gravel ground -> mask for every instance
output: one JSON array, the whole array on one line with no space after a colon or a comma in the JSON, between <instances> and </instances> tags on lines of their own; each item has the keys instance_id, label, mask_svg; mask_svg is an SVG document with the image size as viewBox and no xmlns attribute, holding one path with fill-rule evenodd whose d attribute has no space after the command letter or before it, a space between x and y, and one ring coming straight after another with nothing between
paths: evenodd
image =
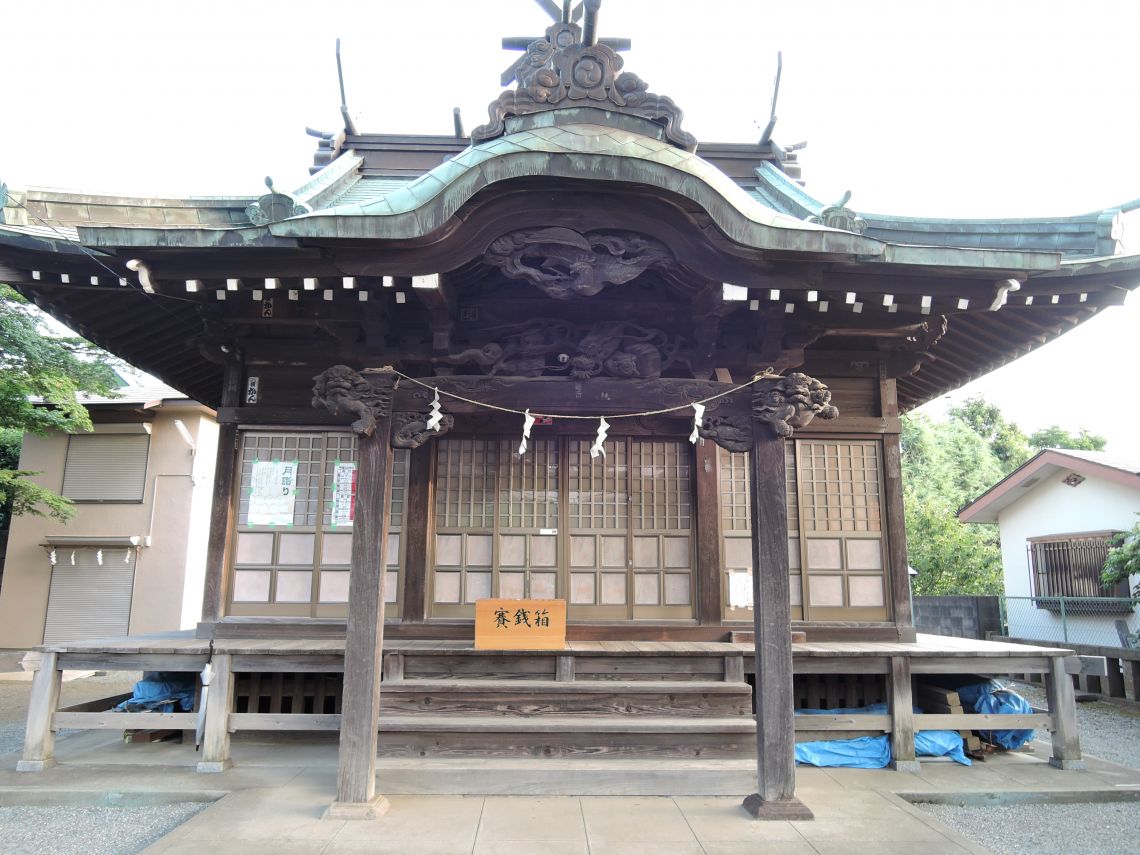
<instances>
[{"instance_id":1,"label":"gravel ground","mask_svg":"<svg viewBox=\"0 0 1140 855\"><path fill-rule=\"evenodd\" d=\"M135 855L209 805L197 802L183 802L165 805L135 806L0 806L0 851L9 855ZM31 681L0 681L0 754L6 767L15 766L16 753L22 749L25 720ZM62 683L61 707L130 691L142 674L136 672L112 672ZM78 731L62 730L57 735L57 744Z\"/></svg>"},{"instance_id":2,"label":"gravel ground","mask_svg":"<svg viewBox=\"0 0 1140 855\"><path fill-rule=\"evenodd\" d=\"M998 855L1070 855L1076 851L1084 855L1117 855L1121 852L1140 852L1140 802L1125 803L968 807L922 804L918 806L974 842L986 847ZM1077 713L1083 752L1088 755L1140 770L1140 710L1101 702L1077 704ZM1012 687L1034 706L1042 709L1046 707L1045 691L1038 687L1016 684ZM1039 741L1038 756L1049 756L1048 737L1045 733L1046 740Z\"/></svg>"},{"instance_id":3,"label":"gravel ground","mask_svg":"<svg viewBox=\"0 0 1140 855\"><path fill-rule=\"evenodd\" d=\"M15 855L133 855L141 851L209 805L199 802L185 802L165 805L124 807L120 806L70 806L0 807L0 837L5 852Z\"/></svg>"},{"instance_id":4,"label":"gravel ground","mask_svg":"<svg viewBox=\"0 0 1140 855\"><path fill-rule=\"evenodd\" d=\"M1117 855L1140 850L1140 803L1121 803L1058 805L1027 805L966 808L942 805L918 805L923 809L964 836L1000 855Z\"/></svg>"}]
</instances>

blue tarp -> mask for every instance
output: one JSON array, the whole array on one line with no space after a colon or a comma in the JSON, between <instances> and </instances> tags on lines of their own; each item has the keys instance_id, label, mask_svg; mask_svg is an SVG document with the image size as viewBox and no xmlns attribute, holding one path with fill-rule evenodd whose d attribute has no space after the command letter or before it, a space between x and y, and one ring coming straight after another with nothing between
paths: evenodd
<instances>
[{"instance_id":1,"label":"blue tarp","mask_svg":"<svg viewBox=\"0 0 1140 855\"><path fill-rule=\"evenodd\" d=\"M132 697L114 707L115 711L135 712L142 711L174 712L176 707L183 711L189 711L193 709L197 685L197 673L161 672L144 672L143 679L135 684Z\"/></svg>"},{"instance_id":2,"label":"blue tarp","mask_svg":"<svg viewBox=\"0 0 1140 855\"><path fill-rule=\"evenodd\" d=\"M795 762L822 767L873 768L885 768L891 761L890 741L888 735L799 743L795 747ZM965 765L973 765L965 755L962 737L956 731L928 730L917 732L915 740L915 752L917 756L946 756ZM798 709L796 713L830 715L888 714L888 705L884 703L858 708L816 709ZM920 708L915 708L915 712L921 712Z\"/></svg>"},{"instance_id":3,"label":"blue tarp","mask_svg":"<svg viewBox=\"0 0 1140 855\"><path fill-rule=\"evenodd\" d=\"M998 681L990 679L984 682L961 687L956 690L964 706L971 706L976 713L991 714L1033 714L1033 708L1023 697L1004 687ZM1019 748L1034 738L1035 730L1001 730L979 731L980 739L1010 750Z\"/></svg>"}]
</instances>

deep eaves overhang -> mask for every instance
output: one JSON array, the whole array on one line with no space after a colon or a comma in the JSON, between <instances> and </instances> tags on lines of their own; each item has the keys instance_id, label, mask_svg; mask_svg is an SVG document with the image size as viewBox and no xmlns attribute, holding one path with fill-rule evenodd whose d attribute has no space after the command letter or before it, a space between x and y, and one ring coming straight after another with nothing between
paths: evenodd
<instances>
[{"instance_id":1,"label":"deep eaves overhang","mask_svg":"<svg viewBox=\"0 0 1140 855\"><path fill-rule=\"evenodd\" d=\"M1073 259L1058 252L896 243L811 223L769 207L714 165L661 139L651 122L578 107L559 116L552 113L509 126L507 135L466 149L420 176L349 204L336 204L358 182L362 159L348 151L294 194L315 211L264 225L128 227L78 224L78 241L114 267L136 256L157 267L176 256L183 267L198 257L213 267L265 264L265 275L336 275L335 258L340 248L403 246L431 273L433 252L447 240L447 230L479 200L524 188L587 184L619 194L633 192L682 201L687 210L699 210L720 236L718 245L762 265L767 258L835 265L843 271L890 277L891 289L932 277L999 283L1013 278L1027 295L1044 285L1091 292L1090 305L1052 310L1009 305L999 311L951 315L951 330L932 352L936 358L898 382L899 401L905 411L1010 361L1088 318L1102 305L1120 303L1126 290L1140 285L1140 256ZM207 404L216 404L220 388L220 367L186 357L184 341L201 332L202 322L192 301L156 300L132 287L105 302L96 295L69 294L66 309L36 293L38 285L26 282L17 287L87 337ZM54 235L0 227L0 268L51 266L46 257L87 263L93 274L100 271L77 245ZM787 198L811 199L785 187ZM279 273L303 265L313 272Z\"/></svg>"}]
</instances>

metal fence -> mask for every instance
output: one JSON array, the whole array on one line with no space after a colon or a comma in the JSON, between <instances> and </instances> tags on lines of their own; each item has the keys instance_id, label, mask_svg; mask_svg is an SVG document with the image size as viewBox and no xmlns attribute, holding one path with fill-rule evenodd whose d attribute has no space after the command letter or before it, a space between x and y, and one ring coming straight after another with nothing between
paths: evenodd
<instances>
[{"instance_id":1,"label":"metal fence","mask_svg":"<svg viewBox=\"0 0 1140 855\"><path fill-rule=\"evenodd\" d=\"M1018 597L1000 596L1000 603L1003 634L1013 638L1049 642L1062 642L1110 647L1140 648L1140 599L1124 597L1084 597L1050 596Z\"/></svg>"}]
</instances>

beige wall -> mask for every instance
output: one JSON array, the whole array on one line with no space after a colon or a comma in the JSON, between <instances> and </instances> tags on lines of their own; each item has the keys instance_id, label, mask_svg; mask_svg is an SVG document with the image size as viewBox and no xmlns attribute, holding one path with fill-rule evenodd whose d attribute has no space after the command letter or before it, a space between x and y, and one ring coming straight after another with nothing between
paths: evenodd
<instances>
[{"instance_id":1,"label":"beige wall","mask_svg":"<svg viewBox=\"0 0 1140 855\"><path fill-rule=\"evenodd\" d=\"M141 537L136 566L129 630L132 635L192 627L200 613L217 431L212 415L199 405L164 405L150 424L151 438L143 502L139 503L75 503L75 515L65 523L33 516L16 517L12 522L0 600L0 648L24 648L42 643L51 573L47 552L40 546L48 535ZM43 473L33 480L55 491L61 490L68 439L63 433L42 437L26 435L21 456L20 468ZM198 448L194 454L173 423L180 418ZM99 424L95 431L121 432L124 428L114 424Z\"/></svg>"}]
</instances>

